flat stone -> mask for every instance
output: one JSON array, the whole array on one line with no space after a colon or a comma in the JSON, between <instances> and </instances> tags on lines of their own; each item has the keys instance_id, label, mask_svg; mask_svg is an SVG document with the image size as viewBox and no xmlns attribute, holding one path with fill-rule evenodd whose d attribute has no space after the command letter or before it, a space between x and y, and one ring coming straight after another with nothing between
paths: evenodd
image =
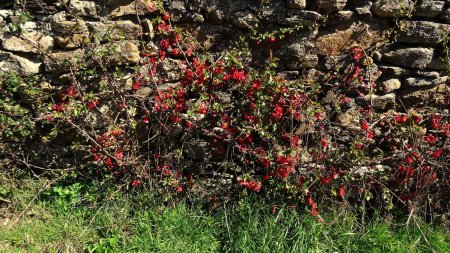
<instances>
[{"instance_id":1,"label":"flat stone","mask_svg":"<svg viewBox=\"0 0 450 253\"><path fill-rule=\"evenodd\" d=\"M87 22L87 26L89 30L92 35L98 37L101 41L110 40L120 40L133 38L134 39L138 39L142 35L142 31L141 26L129 20L117 20L119 21L99 22Z\"/></svg>"},{"instance_id":2,"label":"flat stone","mask_svg":"<svg viewBox=\"0 0 450 253\"><path fill-rule=\"evenodd\" d=\"M412 107L432 106L434 105L439 106L443 106L446 102L448 98L448 94L450 93L450 86L447 84L442 84L435 86L412 87L408 89L402 89L400 96L402 102L405 106Z\"/></svg>"},{"instance_id":3,"label":"flat stone","mask_svg":"<svg viewBox=\"0 0 450 253\"><path fill-rule=\"evenodd\" d=\"M434 50L433 48L401 48L396 50L390 51L383 54L383 58L386 62L400 66L413 68L418 69L422 69L426 68L433 58Z\"/></svg>"},{"instance_id":4,"label":"flat stone","mask_svg":"<svg viewBox=\"0 0 450 253\"><path fill-rule=\"evenodd\" d=\"M411 71L408 69L403 68L395 66L381 65L379 65L378 68L382 73L384 75L395 76L402 77L400 76L410 75Z\"/></svg>"},{"instance_id":5,"label":"flat stone","mask_svg":"<svg viewBox=\"0 0 450 253\"><path fill-rule=\"evenodd\" d=\"M326 34L325 34L317 38L315 49L319 55L327 55L333 51L337 54L348 52L352 47L360 47L366 49L377 43L382 41L386 39L387 35L386 30L383 25L378 24L374 22L372 23L354 23L344 30L340 30Z\"/></svg>"},{"instance_id":6,"label":"flat stone","mask_svg":"<svg viewBox=\"0 0 450 253\"><path fill-rule=\"evenodd\" d=\"M303 55L303 56L296 59L293 59L289 61L288 60L286 64L288 68L288 69L295 70L295 69L308 68L313 68L317 66L318 64L318 56L316 55Z\"/></svg>"},{"instance_id":7,"label":"flat stone","mask_svg":"<svg viewBox=\"0 0 450 253\"><path fill-rule=\"evenodd\" d=\"M118 17L129 15L144 15L152 13L157 11L157 2L152 0L111 0L109 4L110 10L108 16L113 18Z\"/></svg>"},{"instance_id":8,"label":"flat stone","mask_svg":"<svg viewBox=\"0 0 450 253\"><path fill-rule=\"evenodd\" d=\"M159 63L158 66L158 70L161 74L162 72L162 78L163 76L165 82L172 82L176 81L181 80L182 76L182 72L180 70L180 66L182 65L180 60L171 59L167 57L164 61Z\"/></svg>"},{"instance_id":9,"label":"flat stone","mask_svg":"<svg viewBox=\"0 0 450 253\"><path fill-rule=\"evenodd\" d=\"M17 52L21 52L38 53L47 51L52 49L54 42L53 38L42 33L36 32L32 32L28 33L23 33L20 38L12 35L5 35L1 40L2 44L2 48L8 50Z\"/></svg>"},{"instance_id":10,"label":"flat stone","mask_svg":"<svg viewBox=\"0 0 450 253\"><path fill-rule=\"evenodd\" d=\"M414 2L416 1L408 0L378 0L376 1L375 1L372 8L374 13L379 16L382 17L405 17L409 16L412 12L414 8Z\"/></svg>"},{"instance_id":11,"label":"flat stone","mask_svg":"<svg viewBox=\"0 0 450 253\"><path fill-rule=\"evenodd\" d=\"M445 3L444 1L443 1L424 0L426 1L419 1L419 3L415 8L415 10L413 14L415 16L429 17L429 18L438 16L443 10Z\"/></svg>"},{"instance_id":12,"label":"flat stone","mask_svg":"<svg viewBox=\"0 0 450 253\"><path fill-rule=\"evenodd\" d=\"M417 70L413 70L412 73L414 75L416 75L426 77L432 77L436 78L440 76L440 73L436 71Z\"/></svg>"},{"instance_id":13,"label":"flat stone","mask_svg":"<svg viewBox=\"0 0 450 253\"><path fill-rule=\"evenodd\" d=\"M312 25L318 21L323 19L323 16L319 13L314 11L304 10L286 10L286 12L284 18L278 20L279 23L285 25Z\"/></svg>"},{"instance_id":14,"label":"flat stone","mask_svg":"<svg viewBox=\"0 0 450 253\"><path fill-rule=\"evenodd\" d=\"M375 109L381 110L385 110L388 109L394 105L395 105L396 96L393 92L385 95L367 95L361 99L361 98L356 99L356 101L365 105L370 105Z\"/></svg>"},{"instance_id":15,"label":"flat stone","mask_svg":"<svg viewBox=\"0 0 450 253\"><path fill-rule=\"evenodd\" d=\"M70 72L72 68L76 69L76 67L79 63L84 62L84 54L85 56L84 50L79 49L72 51L66 51L54 52L45 56L44 59L44 64L46 72L51 73L66 73Z\"/></svg>"},{"instance_id":16,"label":"flat stone","mask_svg":"<svg viewBox=\"0 0 450 253\"><path fill-rule=\"evenodd\" d=\"M400 80L396 78L392 78L392 79L385 80L385 81L381 83L382 90L387 93L390 93L401 88L401 80Z\"/></svg>"},{"instance_id":17,"label":"flat stone","mask_svg":"<svg viewBox=\"0 0 450 253\"><path fill-rule=\"evenodd\" d=\"M232 21L235 26L242 29L252 29L257 28L259 23L259 19L250 11L243 11L245 12L240 12L236 13Z\"/></svg>"},{"instance_id":18,"label":"flat stone","mask_svg":"<svg viewBox=\"0 0 450 253\"><path fill-rule=\"evenodd\" d=\"M63 35L71 35L75 33L81 34L84 33L88 33L88 29L86 25L86 22L81 20L76 20L78 21L64 21L56 22L52 23L52 28L51 26L52 31L58 34Z\"/></svg>"},{"instance_id":19,"label":"flat stone","mask_svg":"<svg viewBox=\"0 0 450 253\"><path fill-rule=\"evenodd\" d=\"M426 21L405 21L400 23L400 27L401 27L398 39L399 42L412 43L425 43L423 44L431 43L435 44L437 43L441 43L447 34L448 35L450 32L450 25Z\"/></svg>"},{"instance_id":20,"label":"flat stone","mask_svg":"<svg viewBox=\"0 0 450 253\"><path fill-rule=\"evenodd\" d=\"M437 85L445 83L447 80L447 76L443 76L441 77L436 77L438 78L432 77L409 77L404 79L404 83L409 86L415 87L430 86L437 86Z\"/></svg>"},{"instance_id":21,"label":"flat stone","mask_svg":"<svg viewBox=\"0 0 450 253\"><path fill-rule=\"evenodd\" d=\"M95 2L91 1L90 1L71 0L69 3L68 9L72 15L77 16L89 16L94 17L92 16L97 16L97 11Z\"/></svg>"},{"instance_id":22,"label":"flat stone","mask_svg":"<svg viewBox=\"0 0 450 253\"><path fill-rule=\"evenodd\" d=\"M30 59L23 57L15 55L9 52L0 51L0 72L16 72L23 75L28 75L41 73L43 70L43 63L35 59Z\"/></svg>"},{"instance_id":23,"label":"flat stone","mask_svg":"<svg viewBox=\"0 0 450 253\"><path fill-rule=\"evenodd\" d=\"M287 4L288 8L299 9L305 9L306 5L306 0L287 0Z\"/></svg>"},{"instance_id":24,"label":"flat stone","mask_svg":"<svg viewBox=\"0 0 450 253\"><path fill-rule=\"evenodd\" d=\"M114 66L118 66L128 64L135 64L139 62L140 60L140 51L138 46L136 43L128 41L124 41L126 42L121 42L117 47L116 44L113 45L107 45L107 47L111 47L112 46L113 50L111 52L107 57L107 62Z\"/></svg>"},{"instance_id":25,"label":"flat stone","mask_svg":"<svg viewBox=\"0 0 450 253\"><path fill-rule=\"evenodd\" d=\"M69 49L78 48L91 42L89 35L85 34L75 34L71 35L56 37L56 44L60 47Z\"/></svg>"},{"instance_id":26,"label":"flat stone","mask_svg":"<svg viewBox=\"0 0 450 253\"><path fill-rule=\"evenodd\" d=\"M318 1L314 1L314 9L320 12L336 12L343 9L345 6L347 2L347 0L316 0Z\"/></svg>"}]
</instances>

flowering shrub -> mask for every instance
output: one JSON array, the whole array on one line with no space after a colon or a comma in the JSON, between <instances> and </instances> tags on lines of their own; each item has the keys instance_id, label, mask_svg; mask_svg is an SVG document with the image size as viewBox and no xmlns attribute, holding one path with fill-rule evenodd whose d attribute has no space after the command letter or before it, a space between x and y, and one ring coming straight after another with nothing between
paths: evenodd
<instances>
[{"instance_id":1,"label":"flowering shrub","mask_svg":"<svg viewBox=\"0 0 450 253\"><path fill-rule=\"evenodd\" d=\"M61 133L76 132L76 136L70 139L72 150L79 158L77 171L84 176L112 178L116 182L123 182L132 188L138 188L145 182L156 180L158 188L168 199L198 191L201 178L222 173L230 174L231 184L220 184L222 178L213 183L216 187L209 199L215 199L214 194L225 194L229 188L261 194L280 194L302 201L310 210L311 216L319 216L320 204L332 201L348 204L381 199L387 210L397 204L411 208L447 208L450 177L448 165L450 154L449 138L450 128L448 112L405 110L401 113L391 112L379 112L368 103L359 103L360 99L376 89L376 84L371 78L371 60L361 48L354 48L335 71L327 75L324 83L306 84L296 80L287 80L277 73L276 63L272 62L257 69L251 67L245 55L231 50L220 55L203 53L191 44L188 36L173 28L169 13L164 13L157 21L158 41L144 53L142 63L135 71L132 83L128 87L109 74L106 81L110 86L106 88L101 85L86 88L76 76L72 84L58 90L51 97L52 102L40 110L39 124L42 128L40 137L45 143L61 137ZM355 126L336 123L337 114L354 111ZM224 168L222 164L232 164L234 169ZM270 43L278 43L277 39L270 39Z\"/></svg>"}]
</instances>

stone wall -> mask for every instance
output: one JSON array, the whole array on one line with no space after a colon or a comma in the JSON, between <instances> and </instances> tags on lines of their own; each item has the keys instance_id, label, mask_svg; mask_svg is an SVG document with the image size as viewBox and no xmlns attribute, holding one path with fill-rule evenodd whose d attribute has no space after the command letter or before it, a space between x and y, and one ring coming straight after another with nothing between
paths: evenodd
<instances>
[{"instance_id":1,"label":"stone wall","mask_svg":"<svg viewBox=\"0 0 450 253\"><path fill-rule=\"evenodd\" d=\"M440 95L448 91L447 76L448 65L445 61L445 45L450 28L450 1L374 0L332 0L326 1L314 0L193 0L183 1L179 0L158 2L149 0L99 0L91 1L69 0L33 0L21 1L8 0L0 3L0 71L16 71L24 75L42 74L51 77L56 83L63 82L65 74L89 63L88 56L103 49L113 50L106 56L113 66L134 65L140 62L142 48L152 43L153 33L152 19L158 15L157 6L162 3L172 16L172 23L189 31L211 52L219 52L235 44L239 36L248 34L255 30L262 32L276 31L282 28L301 28L276 42L272 54L281 59L280 70L292 79L302 78L309 82L327 70L330 52L337 56L346 53L354 46L364 48L373 57L375 70L379 70L376 93L370 96L382 105L400 98L402 102L413 106L428 103L430 99L439 104ZM254 53L255 63L266 56L255 47ZM21 10L28 10L32 17L24 23Z\"/></svg>"}]
</instances>

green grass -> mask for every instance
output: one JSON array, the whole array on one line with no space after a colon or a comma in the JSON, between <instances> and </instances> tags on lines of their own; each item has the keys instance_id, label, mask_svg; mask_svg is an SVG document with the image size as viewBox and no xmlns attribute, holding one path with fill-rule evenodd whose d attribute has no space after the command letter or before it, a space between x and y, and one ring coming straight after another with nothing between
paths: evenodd
<instances>
[{"instance_id":1,"label":"green grass","mask_svg":"<svg viewBox=\"0 0 450 253\"><path fill-rule=\"evenodd\" d=\"M378 218L362 224L352 215L346 212L331 212L324 216L324 223L318 223L305 212L299 212L281 207L275 214L271 214L271 206L263 203L255 197L244 198L230 206L221 206L213 212L208 212L200 208L179 204L173 207L165 207L152 196L143 194L138 197L132 197L115 192L102 192L102 196L93 189L80 190L80 186L62 187L54 187L38 198L33 198L43 182L30 181L21 185L8 184L3 181L3 186L12 190L11 203L0 204L0 252L201 252L440 252L450 252L450 233L442 227L426 224L413 217L408 225L395 223Z\"/></svg>"}]
</instances>

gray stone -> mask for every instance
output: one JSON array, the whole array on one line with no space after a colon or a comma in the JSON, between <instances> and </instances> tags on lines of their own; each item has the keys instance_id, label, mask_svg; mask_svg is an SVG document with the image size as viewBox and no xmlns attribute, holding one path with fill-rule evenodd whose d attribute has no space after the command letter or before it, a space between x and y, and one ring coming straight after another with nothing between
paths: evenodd
<instances>
[{"instance_id":1,"label":"gray stone","mask_svg":"<svg viewBox=\"0 0 450 253\"><path fill-rule=\"evenodd\" d=\"M287 10L284 18L279 20L279 23L285 25L312 25L318 21L323 19L323 16L317 12L313 11L303 10Z\"/></svg>"},{"instance_id":2,"label":"gray stone","mask_svg":"<svg viewBox=\"0 0 450 253\"><path fill-rule=\"evenodd\" d=\"M404 17L409 16L412 12L414 8L414 2L416 1L408 0L377 0L373 5L373 12L377 15L381 17Z\"/></svg>"},{"instance_id":3,"label":"gray stone","mask_svg":"<svg viewBox=\"0 0 450 253\"><path fill-rule=\"evenodd\" d=\"M110 64L114 66L119 66L129 64L137 64L140 60L140 51L138 46L136 43L129 41L125 41L117 45L117 43L113 43L110 45L106 45L106 48L109 49L109 53L106 58L106 61ZM100 45L100 51L102 51L104 47Z\"/></svg>"},{"instance_id":4,"label":"gray stone","mask_svg":"<svg viewBox=\"0 0 450 253\"><path fill-rule=\"evenodd\" d=\"M437 86L437 85L445 83L447 80L447 76L443 76L441 77L436 77L438 78L430 77L409 77L404 79L404 83L409 86L415 87L430 86Z\"/></svg>"},{"instance_id":5,"label":"gray stone","mask_svg":"<svg viewBox=\"0 0 450 253\"><path fill-rule=\"evenodd\" d=\"M396 50L390 51L383 54L383 60L389 63L405 67L409 67L417 69L422 69L426 68L433 58L434 50L433 48L401 48Z\"/></svg>"},{"instance_id":6,"label":"gray stone","mask_svg":"<svg viewBox=\"0 0 450 253\"><path fill-rule=\"evenodd\" d=\"M424 1L420 1L419 5L417 5L413 14L414 16L431 17L435 17L439 15L443 10L445 3L444 1L422 0Z\"/></svg>"},{"instance_id":7,"label":"gray stone","mask_svg":"<svg viewBox=\"0 0 450 253\"><path fill-rule=\"evenodd\" d=\"M43 64L39 61L34 59L29 59L24 57L18 56L8 52L0 51L0 72L16 72L25 76L42 72L43 68Z\"/></svg>"},{"instance_id":8,"label":"gray stone","mask_svg":"<svg viewBox=\"0 0 450 253\"><path fill-rule=\"evenodd\" d=\"M287 0L287 4L288 8L301 9L305 9L306 5L306 0Z\"/></svg>"},{"instance_id":9,"label":"gray stone","mask_svg":"<svg viewBox=\"0 0 450 253\"><path fill-rule=\"evenodd\" d=\"M353 108L343 112L339 112L336 118L336 123L343 127L344 127L348 129L359 130L360 128L360 114L358 110Z\"/></svg>"},{"instance_id":10,"label":"gray stone","mask_svg":"<svg viewBox=\"0 0 450 253\"><path fill-rule=\"evenodd\" d=\"M72 15L76 16L97 16L97 12L95 2L91 1L90 1L71 0L69 3L68 9Z\"/></svg>"},{"instance_id":11,"label":"gray stone","mask_svg":"<svg viewBox=\"0 0 450 253\"><path fill-rule=\"evenodd\" d=\"M347 0L317 0L315 1L314 2L314 8L320 12L336 12L343 9L345 6L347 2Z\"/></svg>"},{"instance_id":12,"label":"gray stone","mask_svg":"<svg viewBox=\"0 0 450 253\"><path fill-rule=\"evenodd\" d=\"M208 153L208 146L207 142L195 140L193 140L185 143L183 149L183 155L189 159L201 161L205 159Z\"/></svg>"},{"instance_id":13,"label":"gray stone","mask_svg":"<svg viewBox=\"0 0 450 253\"><path fill-rule=\"evenodd\" d=\"M286 62L287 68L293 70L303 68L313 68L317 66L318 64L318 56L316 55L303 55L303 56L296 59L291 59L291 60Z\"/></svg>"},{"instance_id":14,"label":"gray stone","mask_svg":"<svg viewBox=\"0 0 450 253\"><path fill-rule=\"evenodd\" d=\"M101 41L110 40L138 39L142 34L141 26L138 25L129 20L117 20L119 21L99 22L87 22L87 26L89 30L92 35L98 37Z\"/></svg>"},{"instance_id":15,"label":"gray stone","mask_svg":"<svg viewBox=\"0 0 450 253\"><path fill-rule=\"evenodd\" d=\"M57 37L56 38L56 43L59 47L69 49L78 48L91 42L90 38L88 34L78 34L76 33L72 35L64 35Z\"/></svg>"},{"instance_id":16,"label":"gray stone","mask_svg":"<svg viewBox=\"0 0 450 253\"><path fill-rule=\"evenodd\" d=\"M5 35L1 40L2 44L2 48L8 50L18 52L26 52L35 53L44 52L52 49L54 42L53 38L42 33L36 32L32 32L28 33L23 33L20 37L9 35Z\"/></svg>"},{"instance_id":17,"label":"gray stone","mask_svg":"<svg viewBox=\"0 0 450 253\"><path fill-rule=\"evenodd\" d=\"M405 21L399 24L401 28L400 33L398 39L399 42L414 43L441 43L447 34L448 35L450 32L450 25L426 21Z\"/></svg>"},{"instance_id":18,"label":"gray stone","mask_svg":"<svg viewBox=\"0 0 450 253\"><path fill-rule=\"evenodd\" d=\"M401 80L400 80L396 78L392 78L392 79L385 80L385 81L381 83L382 90L386 93L390 93L401 88Z\"/></svg>"},{"instance_id":19,"label":"gray stone","mask_svg":"<svg viewBox=\"0 0 450 253\"><path fill-rule=\"evenodd\" d=\"M156 1L150 0L110 0L108 7L110 11L108 16L113 18L125 16L130 15L144 15L152 13L158 11L157 5Z\"/></svg>"},{"instance_id":20,"label":"gray stone","mask_svg":"<svg viewBox=\"0 0 450 253\"><path fill-rule=\"evenodd\" d=\"M415 75L426 77L432 77L436 78L440 76L439 72L435 71L430 71L418 70L414 70L413 69L412 74Z\"/></svg>"},{"instance_id":21,"label":"gray stone","mask_svg":"<svg viewBox=\"0 0 450 253\"><path fill-rule=\"evenodd\" d=\"M388 109L395 104L396 96L393 92L385 95L366 95L364 98L366 104L370 105L375 109L385 110Z\"/></svg>"},{"instance_id":22,"label":"gray stone","mask_svg":"<svg viewBox=\"0 0 450 253\"><path fill-rule=\"evenodd\" d=\"M235 16L232 21L235 26L242 29L253 29L258 27L259 19L250 11L245 11L243 12L239 12L235 14Z\"/></svg>"},{"instance_id":23,"label":"gray stone","mask_svg":"<svg viewBox=\"0 0 450 253\"><path fill-rule=\"evenodd\" d=\"M395 76L402 77L400 76L410 75L411 71L407 69L401 68L396 66L380 65L379 64L378 68L383 74L384 75Z\"/></svg>"},{"instance_id":24,"label":"gray stone","mask_svg":"<svg viewBox=\"0 0 450 253\"><path fill-rule=\"evenodd\" d=\"M79 63L83 62L84 56L84 50L78 49L73 51L66 51L54 52L45 56L44 59L44 64L46 72L51 73L66 73L70 72L72 68L76 69L76 67Z\"/></svg>"},{"instance_id":25,"label":"gray stone","mask_svg":"<svg viewBox=\"0 0 450 253\"><path fill-rule=\"evenodd\" d=\"M182 76L180 69L181 64L182 65L180 60L170 59L171 58L166 58L166 59L158 64L158 71L161 73L163 78L164 78L164 82L172 82L176 81L181 80Z\"/></svg>"},{"instance_id":26,"label":"gray stone","mask_svg":"<svg viewBox=\"0 0 450 253\"><path fill-rule=\"evenodd\" d=\"M81 20L76 20L78 21L68 21L54 22L51 27L52 31L58 34L63 35L71 35L75 33L81 34L86 33L88 33L88 29L86 25L86 22Z\"/></svg>"},{"instance_id":27,"label":"gray stone","mask_svg":"<svg viewBox=\"0 0 450 253\"><path fill-rule=\"evenodd\" d=\"M411 87L408 89L402 89L400 93L400 97L403 104L408 107L429 105L443 106L448 99L448 95L450 91L450 86L447 84L441 84L436 86Z\"/></svg>"}]
</instances>

